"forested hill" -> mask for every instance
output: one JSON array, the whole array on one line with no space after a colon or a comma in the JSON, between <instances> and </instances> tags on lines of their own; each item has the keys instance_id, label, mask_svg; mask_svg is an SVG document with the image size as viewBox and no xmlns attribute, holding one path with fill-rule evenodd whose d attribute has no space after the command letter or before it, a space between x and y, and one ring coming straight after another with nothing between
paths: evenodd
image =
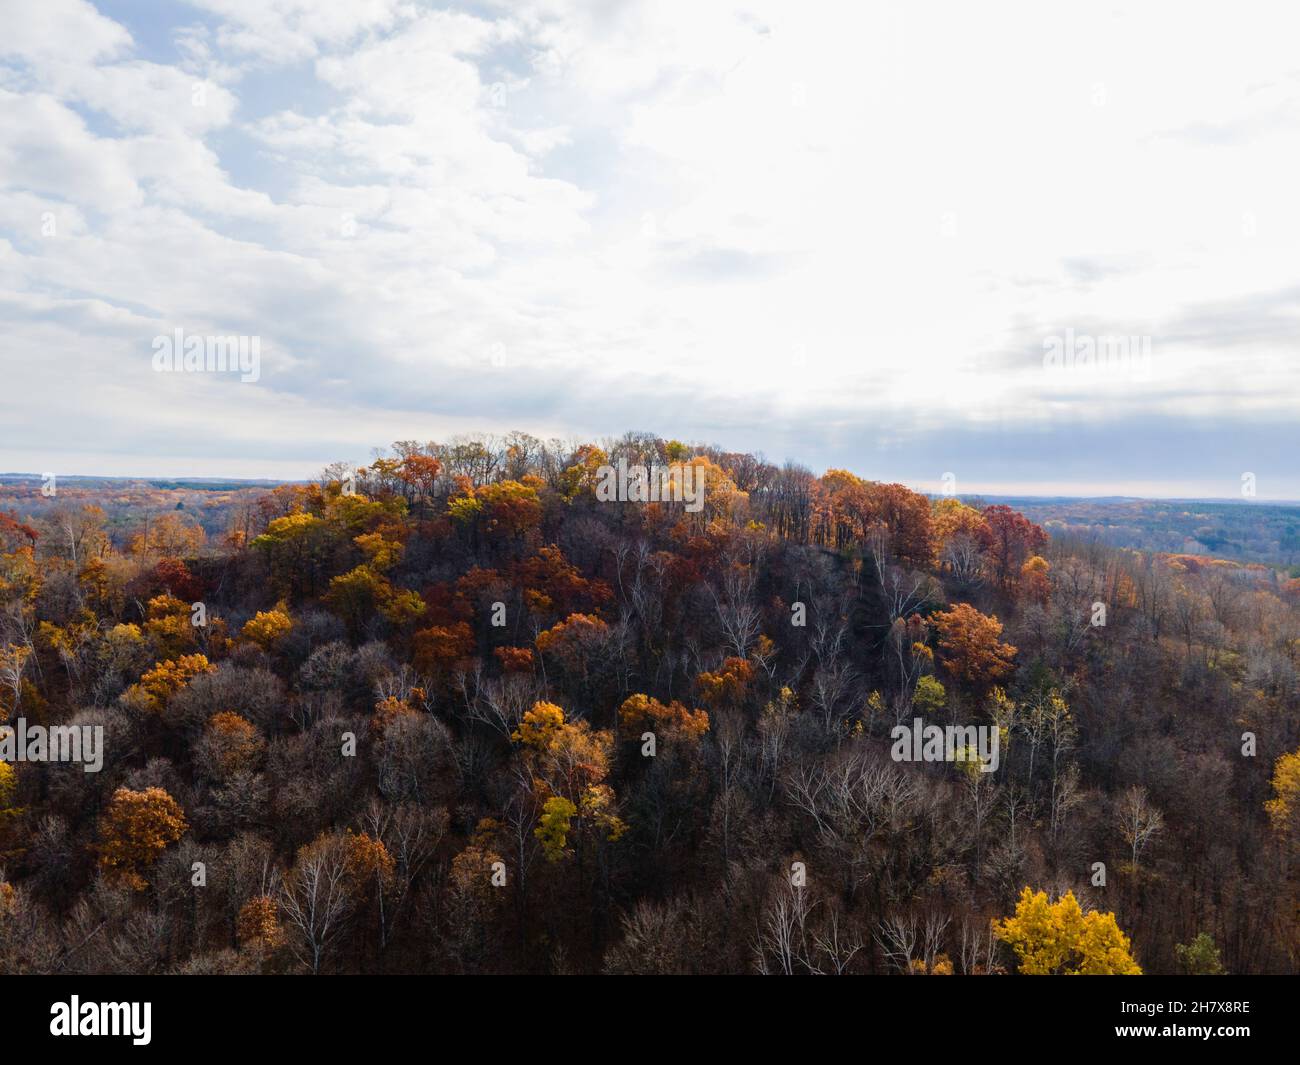
<instances>
[{"instance_id":1,"label":"forested hill","mask_svg":"<svg viewBox=\"0 0 1300 1065\"><path fill-rule=\"evenodd\" d=\"M203 491L182 507L145 505L126 522L88 486L12 499L0 520L0 712L14 729L0 777L0 972L908 972L1294 972L1300 944L1295 871L1300 848L1300 583L1276 567L1217 562L1191 551L1142 552L1044 525L1007 504L929 498L903 487L633 434L612 445L559 445L514 433L500 442L403 443L359 470L338 464L313 483L242 489L205 510ZM76 726L103 764L24 757L13 737L53 725Z\"/></svg>"}]
</instances>

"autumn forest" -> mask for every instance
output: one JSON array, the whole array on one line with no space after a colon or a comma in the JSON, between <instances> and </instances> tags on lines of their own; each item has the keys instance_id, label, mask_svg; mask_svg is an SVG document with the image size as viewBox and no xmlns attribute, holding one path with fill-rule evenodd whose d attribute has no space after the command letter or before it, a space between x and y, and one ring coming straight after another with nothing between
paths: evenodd
<instances>
[{"instance_id":1,"label":"autumn forest","mask_svg":"<svg viewBox=\"0 0 1300 1065\"><path fill-rule=\"evenodd\" d=\"M361 468L338 463L312 482L235 490L199 522L188 507L122 507L94 487L13 500L0 518L0 795L0 974L322 973L1199 974L1295 973L1300 954L1300 582L1279 565L1123 548L1068 530L1052 534L1011 507L786 464L642 434L580 445L513 435L395 445ZM607 499L598 489L602 472L619 465L692 474L702 501ZM36 734L84 742L100 765L29 746ZM934 735L982 737L899 754L934 725Z\"/></svg>"}]
</instances>

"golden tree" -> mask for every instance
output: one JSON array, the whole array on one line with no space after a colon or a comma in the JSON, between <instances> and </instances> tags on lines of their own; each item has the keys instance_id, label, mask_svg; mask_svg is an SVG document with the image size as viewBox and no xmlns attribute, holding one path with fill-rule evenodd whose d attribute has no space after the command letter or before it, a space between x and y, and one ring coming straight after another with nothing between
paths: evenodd
<instances>
[{"instance_id":1,"label":"golden tree","mask_svg":"<svg viewBox=\"0 0 1300 1065\"><path fill-rule=\"evenodd\" d=\"M241 907L236 922L236 935L241 946L266 951L277 949L285 943L285 935L279 921L278 909L274 899L267 895L259 895L251 898Z\"/></svg>"},{"instance_id":2,"label":"golden tree","mask_svg":"<svg viewBox=\"0 0 1300 1065\"><path fill-rule=\"evenodd\" d=\"M1282 837L1294 837L1297 817L1300 812L1300 750L1284 754L1277 759L1271 781L1274 797L1265 803L1265 810L1275 831Z\"/></svg>"},{"instance_id":3,"label":"golden tree","mask_svg":"<svg viewBox=\"0 0 1300 1065\"><path fill-rule=\"evenodd\" d=\"M164 788L151 787L139 792L120 786L100 818L100 864L109 874L120 877L138 891L148 884L141 874L171 844L178 840L188 827L181 807Z\"/></svg>"},{"instance_id":4,"label":"golden tree","mask_svg":"<svg viewBox=\"0 0 1300 1065\"><path fill-rule=\"evenodd\" d=\"M627 827L615 813L614 791L604 783L609 771L613 741L610 732L592 730L586 721L566 722L562 707L540 700L523 717L512 738L524 747L526 760L543 803L542 819L535 831L552 861L565 854L571 818L578 817L577 832L590 826L601 829L609 841L617 840Z\"/></svg>"},{"instance_id":5,"label":"golden tree","mask_svg":"<svg viewBox=\"0 0 1300 1065\"><path fill-rule=\"evenodd\" d=\"M975 688L985 688L1009 674L1013 668L1012 660L1017 650L1014 646L999 642L1003 627L996 617L985 615L967 604L957 604L950 611L936 613L933 618L937 630L941 662L950 674L969 683Z\"/></svg>"},{"instance_id":6,"label":"golden tree","mask_svg":"<svg viewBox=\"0 0 1300 1065\"><path fill-rule=\"evenodd\" d=\"M254 643L266 650L270 650L274 645L291 631L293 623L284 604L280 602L272 611L258 611L243 627L240 633L241 637Z\"/></svg>"},{"instance_id":7,"label":"golden tree","mask_svg":"<svg viewBox=\"0 0 1300 1065\"><path fill-rule=\"evenodd\" d=\"M6 762L0 761L0 817L9 812L14 803L17 793L17 772L14 766Z\"/></svg>"},{"instance_id":8,"label":"golden tree","mask_svg":"<svg viewBox=\"0 0 1300 1065\"><path fill-rule=\"evenodd\" d=\"M698 738L710 729L708 713L700 709L690 709L675 699L667 705L645 694L634 694L626 699L619 708L619 721L622 726L632 732L643 727L673 737Z\"/></svg>"},{"instance_id":9,"label":"golden tree","mask_svg":"<svg viewBox=\"0 0 1300 1065\"><path fill-rule=\"evenodd\" d=\"M161 711L169 699L188 684L193 678L201 674L214 672L216 668L203 654L194 654L160 662L142 676L138 684L132 686L126 695L140 701L146 708L156 712Z\"/></svg>"},{"instance_id":10,"label":"golden tree","mask_svg":"<svg viewBox=\"0 0 1300 1065\"><path fill-rule=\"evenodd\" d=\"M1026 975L1141 975L1142 971L1132 956L1129 939L1118 927L1113 913L1083 912L1072 891L1053 903L1049 901L1045 892L1035 892L1025 886L1014 915L994 924L995 937L1011 946L1016 955L1019 972Z\"/></svg>"}]
</instances>

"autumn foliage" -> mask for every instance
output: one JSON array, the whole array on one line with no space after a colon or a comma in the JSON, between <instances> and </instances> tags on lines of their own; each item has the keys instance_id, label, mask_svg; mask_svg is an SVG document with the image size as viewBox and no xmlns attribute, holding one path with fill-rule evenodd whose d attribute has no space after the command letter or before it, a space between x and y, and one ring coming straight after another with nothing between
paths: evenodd
<instances>
[{"instance_id":1,"label":"autumn foliage","mask_svg":"<svg viewBox=\"0 0 1300 1065\"><path fill-rule=\"evenodd\" d=\"M182 809L166 791L155 786L136 792L124 787L115 792L100 821L100 865L111 875L117 876L138 891L148 886L144 874L161 853L184 833L188 827Z\"/></svg>"},{"instance_id":2,"label":"autumn foliage","mask_svg":"<svg viewBox=\"0 0 1300 1065\"><path fill-rule=\"evenodd\" d=\"M996 936L1014 950L1020 974L1029 975L1141 975L1142 971L1131 956L1129 939L1118 927L1113 913L1083 912L1072 891L1050 903L1045 892L1034 892L1027 886L1022 893L1014 914L996 925Z\"/></svg>"},{"instance_id":3,"label":"autumn foliage","mask_svg":"<svg viewBox=\"0 0 1300 1065\"><path fill-rule=\"evenodd\" d=\"M1028 517L1003 503L935 496L890 482L641 434L595 443L543 441L518 432L500 440L401 441L363 467L338 464L309 482L219 492L220 505L125 505L108 489L0 513L0 719L103 729L102 773L35 761L0 769L0 971L393 973L614 972L890 973L928 975L1290 971L1300 962L1300 756L1290 724L1300 712L1297 576L1196 554L1179 537L1166 555L1138 551ZM602 470L619 463L702 472L704 506L599 499ZM986 774L957 739L953 757L900 759L892 733L920 726L995 729L1000 762ZM1090 888L1091 861L1109 868L1107 895Z\"/></svg>"},{"instance_id":4,"label":"autumn foliage","mask_svg":"<svg viewBox=\"0 0 1300 1065\"><path fill-rule=\"evenodd\" d=\"M951 675L977 688L988 687L1012 672L1016 647L1000 642L1003 627L996 617L986 616L967 604L957 604L951 610L935 613L933 620L937 633L940 661Z\"/></svg>"}]
</instances>

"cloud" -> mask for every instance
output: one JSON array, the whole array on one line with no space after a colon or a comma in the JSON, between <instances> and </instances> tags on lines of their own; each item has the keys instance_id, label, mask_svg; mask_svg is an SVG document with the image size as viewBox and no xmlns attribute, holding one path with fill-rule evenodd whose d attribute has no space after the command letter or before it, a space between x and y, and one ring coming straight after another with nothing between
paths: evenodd
<instances>
[{"instance_id":1,"label":"cloud","mask_svg":"<svg viewBox=\"0 0 1300 1065\"><path fill-rule=\"evenodd\" d=\"M437 7L398 0L196 0L161 12L70 2L44 4L0 45L0 324L4 331L0 467L23 455L94 456L140 468L227 455L230 472L314 467L393 439L472 428L599 436L636 426L896 477L924 477L953 450L1026 482L1124 480L1136 469L1133 453L1180 454L1179 479L1214 481L1205 433L1260 445L1258 427L1282 424L1300 399L1293 250L1300 235L1291 156L1297 84L1283 28L1251 6L1229 25L1165 4L1055 10L1017 3L1000 29L963 5L744 4L511 2ZM264 369L257 385L151 373L151 338L176 329L260 337ZM1149 337L1153 359L1145 376L1046 373L1044 340L1065 333ZM1094 462L1065 457L1080 433L1093 443ZM1176 14L1186 48L1165 47L1167 20Z\"/></svg>"},{"instance_id":2,"label":"cloud","mask_svg":"<svg viewBox=\"0 0 1300 1065\"><path fill-rule=\"evenodd\" d=\"M316 56L325 48L342 48L364 32L387 28L413 13L416 5L398 0L348 0L344 2L321 2L317 0L187 0L191 5L218 17L217 42L223 50L238 55L245 54L276 63L286 63Z\"/></svg>"},{"instance_id":3,"label":"cloud","mask_svg":"<svg viewBox=\"0 0 1300 1065\"><path fill-rule=\"evenodd\" d=\"M4 25L4 32L0 37L0 58L19 58L35 63L82 64L122 55L133 45L131 35L125 27L100 14L88 0L44 0L36 5L22 0L0 0L0 25Z\"/></svg>"}]
</instances>

